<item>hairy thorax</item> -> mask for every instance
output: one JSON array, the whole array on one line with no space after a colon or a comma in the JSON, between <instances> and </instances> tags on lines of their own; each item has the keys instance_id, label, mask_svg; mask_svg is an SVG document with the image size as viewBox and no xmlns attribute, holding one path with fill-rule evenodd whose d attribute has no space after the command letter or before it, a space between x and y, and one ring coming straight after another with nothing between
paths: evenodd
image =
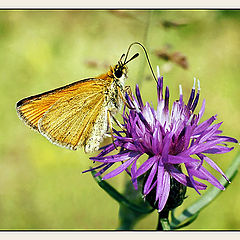
<instances>
[{"instance_id":1,"label":"hairy thorax","mask_svg":"<svg viewBox=\"0 0 240 240\"><path fill-rule=\"evenodd\" d=\"M108 125L108 121L112 121L112 118L108 119L107 115L109 110L112 116L116 114L121 109L122 105L122 98L120 95L124 96L124 83L126 79L126 74L125 74L120 78L114 78L114 76L110 75L110 76L106 74L107 75L102 75L98 77L101 78L106 81L110 81L109 82L106 86L105 93L105 100L101 111L100 112L99 116L97 118L91 133L87 141L86 140L85 151L87 152L91 152L95 151L99 149L99 146L105 136L105 134L107 131L109 126Z\"/></svg>"}]
</instances>

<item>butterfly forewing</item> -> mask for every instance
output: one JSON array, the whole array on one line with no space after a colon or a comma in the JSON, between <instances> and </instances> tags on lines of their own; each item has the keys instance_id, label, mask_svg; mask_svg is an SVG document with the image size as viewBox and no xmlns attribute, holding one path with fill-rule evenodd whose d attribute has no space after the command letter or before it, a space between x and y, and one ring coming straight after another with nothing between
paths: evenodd
<instances>
[{"instance_id":1,"label":"butterfly forewing","mask_svg":"<svg viewBox=\"0 0 240 240\"><path fill-rule=\"evenodd\" d=\"M87 89L89 84L87 83L93 82L94 79L85 79L62 87L33 96L26 98L23 99L17 103L17 111L20 118L24 120L25 123L36 130L38 130L38 122L47 110L57 101L61 98L73 95L80 91L83 91ZM94 87L92 83L91 85L92 87L92 91L94 91Z\"/></svg>"},{"instance_id":2,"label":"butterfly forewing","mask_svg":"<svg viewBox=\"0 0 240 240\"><path fill-rule=\"evenodd\" d=\"M101 127L94 123L101 121L100 116L105 119L106 112L104 108L105 104L105 95L104 93L111 83L112 82L99 79L86 79L66 86L61 88L57 89L24 99L17 103L17 110L20 117L24 120L26 124L39 131L51 141L61 146L67 147L75 150L80 145L86 145L87 142L91 142L89 139L94 127ZM107 131L106 126L98 134L103 134ZM95 136L101 138L103 136Z\"/></svg>"},{"instance_id":3,"label":"butterfly forewing","mask_svg":"<svg viewBox=\"0 0 240 240\"><path fill-rule=\"evenodd\" d=\"M78 145L83 145L88 138L90 133L92 129L98 114L103 106L104 100L104 95L94 92L87 97L80 94L70 98L62 98L55 103L46 113L40 120L38 126L41 133L54 143L58 144L58 145L67 147L74 150L76 149Z\"/></svg>"}]
</instances>

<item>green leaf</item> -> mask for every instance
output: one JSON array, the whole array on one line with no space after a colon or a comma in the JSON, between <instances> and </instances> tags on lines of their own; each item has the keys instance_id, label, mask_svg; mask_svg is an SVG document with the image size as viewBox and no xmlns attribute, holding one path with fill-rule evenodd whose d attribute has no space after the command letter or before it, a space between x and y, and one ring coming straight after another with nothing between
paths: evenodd
<instances>
[{"instance_id":1,"label":"green leaf","mask_svg":"<svg viewBox=\"0 0 240 240\"><path fill-rule=\"evenodd\" d=\"M173 227L170 229L179 229L185 227L189 225L194 221L195 221L199 214L199 212L197 212L197 213L193 215L184 223L176 226L177 227ZM173 215L172 213L172 218L174 218Z\"/></svg>"},{"instance_id":2,"label":"green leaf","mask_svg":"<svg viewBox=\"0 0 240 240\"><path fill-rule=\"evenodd\" d=\"M130 209L139 213L145 214L150 213L154 210L149 208L148 208L144 206L139 206L134 203L130 201L121 194L114 188L108 183L101 178L100 176L96 177L94 176L96 173L96 171L92 170L94 171L91 171L93 177L100 187L111 196L111 197L124 206Z\"/></svg>"}]
</instances>

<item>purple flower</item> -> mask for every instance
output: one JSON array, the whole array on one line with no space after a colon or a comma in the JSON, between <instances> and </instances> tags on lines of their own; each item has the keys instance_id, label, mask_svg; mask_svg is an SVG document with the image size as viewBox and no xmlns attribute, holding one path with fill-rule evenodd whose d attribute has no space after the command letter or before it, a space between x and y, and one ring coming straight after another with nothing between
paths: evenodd
<instances>
[{"instance_id":1,"label":"purple flower","mask_svg":"<svg viewBox=\"0 0 240 240\"><path fill-rule=\"evenodd\" d=\"M171 111L169 108L169 87L165 88L165 96L163 96L163 77L158 76L157 89L158 103L156 111L148 102L144 105L137 85L136 87L136 96L130 96L126 94L126 100L131 109L127 112L125 107L123 113L123 131L114 131L116 135L113 143L102 148L102 152L96 157L92 157L91 160L103 163L94 169L102 169L95 175L99 176L117 162L121 162L120 166L106 174L102 179L109 179L119 174L125 170L130 174L134 186L137 190L137 178L145 173L146 179L143 189L144 196L148 195L155 187L156 191L155 201L158 202L157 208L159 212L163 209L167 201L170 190L170 179L173 178L180 183L186 186L193 188L200 194L199 190L205 190L208 186L194 178L207 181L219 189L224 190L224 188L218 180L208 171L203 166L204 162L220 173L227 180L227 178L221 169L205 154L217 154L229 152L234 148L227 147L226 142L231 142L238 143L236 139L229 137L219 135L223 132L218 129L223 122L212 124L216 119L216 115L201 123L200 122L204 112L205 106L205 101L204 99L199 113L193 113L198 103L200 91L200 85L198 80L198 89L196 94L195 85L196 79L188 101L186 105L183 100L182 89L180 85L180 99L174 102ZM139 157L146 153L149 158L137 168L137 164ZM111 155L107 155L115 150L115 146L120 147L119 153ZM179 170L179 166L185 167L186 174Z\"/></svg>"}]
</instances>

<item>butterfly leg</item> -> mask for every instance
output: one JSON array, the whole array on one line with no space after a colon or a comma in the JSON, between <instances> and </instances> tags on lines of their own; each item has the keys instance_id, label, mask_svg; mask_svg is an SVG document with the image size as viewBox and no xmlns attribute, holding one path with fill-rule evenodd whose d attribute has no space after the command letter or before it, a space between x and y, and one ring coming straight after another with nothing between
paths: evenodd
<instances>
[{"instance_id":1,"label":"butterfly leg","mask_svg":"<svg viewBox=\"0 0 240 240\"><path fill-rule=\"evenodd\" d=\"M130 109L134 110L136 108L131 107L128 103L123 95L123 94L119 87L118 88L118 92L121 99L126 106ZM130 99L132 95L129 95ZM125 89L126 89L125 87L124 92L126 92Z\"/></svg>"},{"instance_id":2,"label":"butterfly leg","mask_svg":"<svg viewBox=\"0 0 240 240\"><path fill-rule=\"evenodd\" d=\"M107 112L107 117L108 125L110 129L111 136L113 144L115 148L116 150L117 148L117 147L114 141L113 131L112 127L111 118L111 113L109 109Z\"/></svg>"},{"instance_id":3,"label":"butterfly leg","mask_svg":"<svg viewBox=\"0 0 240 240\"><path fill-rule=\"evenodd\" d=\"M115 118L111 112L110 110L110 114L114 121L122 130L123 131L125 131L123 125Z\"/></svg>"},{"instance_id":4,"label":"butterfly leg","mask_svg":"<svg viewBox=\"0 0 240 240\"><path fill-rule=\"evenodd\" d=\"M127 93L131 99L132 97L132 91L130 86L125 86L124 90L124 94L126 91Z\"/></svg>"}]
</instances>

